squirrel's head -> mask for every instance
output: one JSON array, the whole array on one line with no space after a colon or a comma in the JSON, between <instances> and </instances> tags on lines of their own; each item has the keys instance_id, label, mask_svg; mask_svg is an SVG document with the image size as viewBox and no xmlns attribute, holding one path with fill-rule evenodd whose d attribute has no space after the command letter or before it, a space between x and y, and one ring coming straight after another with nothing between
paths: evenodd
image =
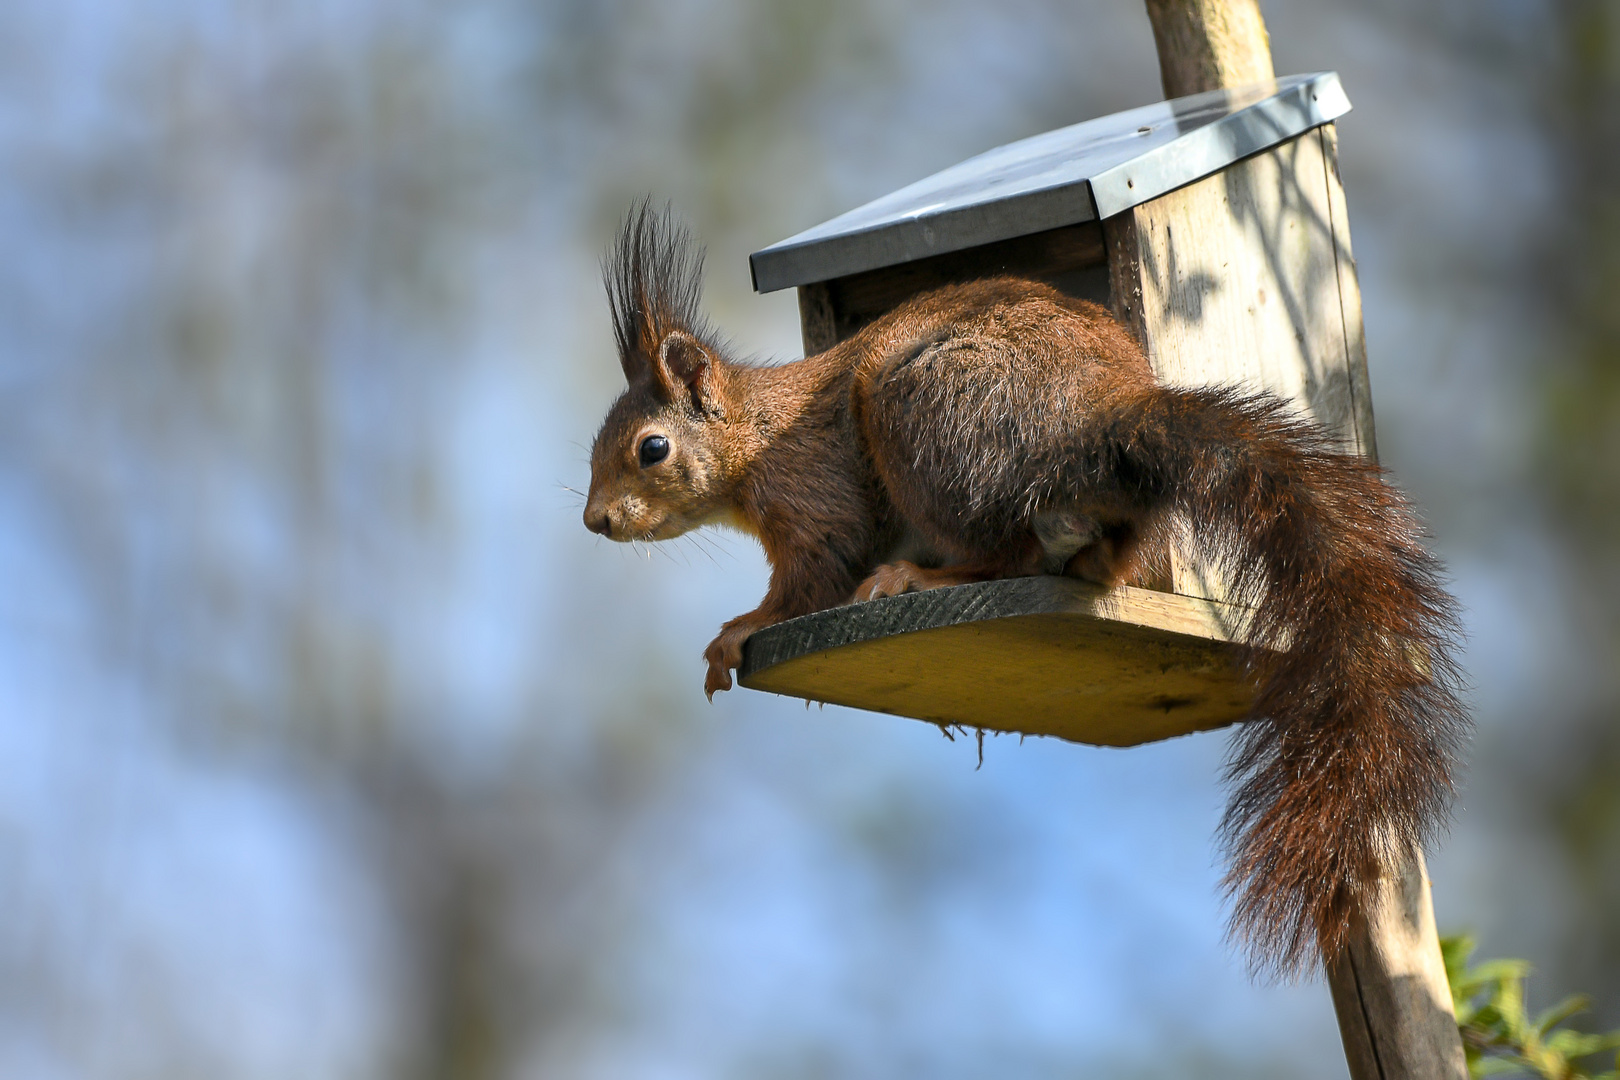
<instances>
[{"instance_id":1,"label":"squirrel's head","mask_svg":"<svg viewBox=\"0 0 1620 1080\"><path fill-rule=\"evenodd\" d=\"M726 452L726 362L697 310L701 281L702 254L667 212L655 213L645 201L628 216L603 267L616 341L628 388L612 406L592 449L592 476L583 520L589 529L617 541L670 539L724 515L731 486Z\"/></svg>"}]
</instances>

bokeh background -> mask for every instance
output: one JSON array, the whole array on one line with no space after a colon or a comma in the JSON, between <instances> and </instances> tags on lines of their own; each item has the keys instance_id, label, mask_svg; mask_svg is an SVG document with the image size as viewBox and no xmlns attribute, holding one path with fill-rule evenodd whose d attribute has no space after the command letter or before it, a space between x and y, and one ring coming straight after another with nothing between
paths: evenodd
<instances>
[{"instance_id":1,"label":"bokeh background","mask_svg":"<svg viewBox=\"0 0 1620 1080\"><path fill-rule=\"evenodd\" d=\"M738 692L703 701L699 653L717 625L762 593L766 567L751 542L722 534L642 553L595 540L578 523L588 442L618 383L596 265L618 217L643 192L670 199L709 247L708 307L745 353L790 358L799 347L793 297L749 293L746 253L992 145L1161 97L1147 17L1131 0L350 0L7 0L0 15L0 1076L29 1078L1344 1076L1326 988L1253 985L1223 940L1216 854L1221 734L1122 752L1029 741L947 742L934 727ZM1620 5L1613 0L1265 0L1278 72L1338 69L1356 108L1339 124L1383 457L1426 510L1466 611L1479 733L1451 837L1430 859L1441 929L1474 929L1485 952L1534 960L1533 1006L1580 988L1599 995L1599 1022L1620 1023Z\"/></svg>"}]
</instances>

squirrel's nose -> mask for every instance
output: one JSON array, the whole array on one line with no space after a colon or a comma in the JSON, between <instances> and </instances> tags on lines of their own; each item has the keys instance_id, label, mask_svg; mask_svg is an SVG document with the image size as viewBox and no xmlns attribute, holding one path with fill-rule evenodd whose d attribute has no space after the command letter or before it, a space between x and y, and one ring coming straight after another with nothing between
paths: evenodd
<instances>
[{"instance_id":1,"label":"squirrel's nose","mask_svg":"<svg viewBox=\"0 0 1620 1080\"><path fill-rule=\"evenodd\" d=\"M606 510L599 510L588 507L584 514L584 524L591 532L603 535L608 535L610 530L610 519Z\"/></svg>"}]
</instances>

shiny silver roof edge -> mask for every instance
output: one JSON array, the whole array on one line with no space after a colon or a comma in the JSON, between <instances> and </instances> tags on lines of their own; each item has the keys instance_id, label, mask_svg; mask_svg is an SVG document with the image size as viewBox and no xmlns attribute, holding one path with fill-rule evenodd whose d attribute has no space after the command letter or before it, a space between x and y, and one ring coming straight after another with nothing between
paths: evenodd
<instances>
[{"instance_id":1,"label":"shiny silver roof edge","mask_svg":"<svg viewBox=\"0 0 1620 1080\"><path fill-rule=\"evenodd\" d=\"M1335 71L1277 79L1277 91L1227 115L1152 146L1136 156L1087 176L995 200L921 213L871 227L809 238L840 219L834 219L749 255L754 290L763 293L849 275L1117 214L1219 171L1234 162L1270 148L1345 114L1351 107ZM1175 115L1207 107L1213 93L1157 103ZM1112 117L1141 113L1149 107L1140 107Z\"/></svg>"},{"instance_id":2,"label":"shiny silver roof edge","mask_svg":"<svg viewBox=\"0 0 1620 1080\"><path fill-rule=\"evenodd\" d=\"M1336 74L1328 71L1151 150L1132 161L1100 172L1089 179L1099 218L1112 216L1218 172L1232 163L1278 145L1347 113L1351 107Z\"/></svg>"},{"instance_id":3,"label":"shiny silver roof edge","mask_svg":"<svg viewBox=\"0 0 1620 1080\"><path fill-rule=\"evenodd\" d=\"M749 256L755 291L763 293L885 267L1098 218L1088 181L1082 181L1032 192L1010 200L966 207L797 244L778 244Z\"/></svg>"}]
</instances>

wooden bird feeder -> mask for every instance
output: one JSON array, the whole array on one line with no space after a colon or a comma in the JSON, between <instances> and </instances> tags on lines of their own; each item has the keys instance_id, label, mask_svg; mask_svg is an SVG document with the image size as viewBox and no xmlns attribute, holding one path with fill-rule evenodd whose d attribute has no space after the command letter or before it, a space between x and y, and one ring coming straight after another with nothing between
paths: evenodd
<instances>
[{"instance_id":1,"label":"wooden bird feeder","mask_svg":"<svg viewBox=\"0 0 1620 1080\"><path fill-rule=\"evenodd\" d=\"M1104 304L1138 337L1161 383L1264 388L1292 402L1350 450L1376 458L1358 286L1338 165L1334 120L1351 108L1335 73L1316 73L1200 93L1096 119L993 149L751 255L752 282L760 293L796 287L807 355L842 340L916 293L947 282L1006 273L1041 279L1069 295ZM742 686L968 728L1126 747L1230 724L1245 716L1253 696L1233 661L1233 638L1246 612L1223 603L1218 574L1174 550L1166 589L1102 589L1055 577L995 581L883 599L804 616L754 634L745 645ZM1465 1076L1421 855L1413 851L1403 865L1389 868L1379 900L1327 973L1353 1077Z\"/></svg>"},{"instance_id":2,"label":"wooden bird feeder","mask_svg":"<svg viewBox=\"0 0 1620 1080\"><path fill-rule=\"evenodd\" d=\"M750 256L757 291L797 287L806 353L828 348L921 290L968 278L1009 273L1040 279L1070 295L1106 305L1139 336L1161 382L1243 384L1287 397L1351 448L1372 454L1372 427L1359 304L1331 122L1351 107L1334 73L1320 73L1180 98L1067 127L989 151ZM746 643L743 686L946 724L1125 747L1230 724L1245 716L1253 695L1239 680L1230 639L1243 613L1221 603L1218 578L1190 558L1174 553L1168 591L1126 588L1105 592L1055 577L989 582L824 611L759 632Z\"/></svg>"}]
</instances>

